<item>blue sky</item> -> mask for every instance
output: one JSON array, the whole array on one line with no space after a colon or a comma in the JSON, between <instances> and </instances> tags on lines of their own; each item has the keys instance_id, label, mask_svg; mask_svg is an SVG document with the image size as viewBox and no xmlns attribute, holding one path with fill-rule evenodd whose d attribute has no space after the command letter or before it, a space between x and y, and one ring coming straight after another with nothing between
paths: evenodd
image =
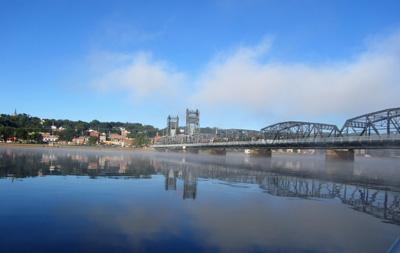
<instances>
[{"instance_id":1,"label":"blue sky","mask_svg":"<svg viewBox=\"0 0 400 253\"><path fill-rule=\"evenodd\" d=\"M200 109L200 126L228 128L258 129L282 121L294 120L337 124L340 128L347 118L374 111L400 106L400 1L260 1L256 0L186 1L116 1L89 0L80 1L0 0L0 113L13 114L15 107L18 112L44 118L132 122L138 122L164 128L168 115L178 115L184 126L186 108Z\"/></svg>"}]
</instances>

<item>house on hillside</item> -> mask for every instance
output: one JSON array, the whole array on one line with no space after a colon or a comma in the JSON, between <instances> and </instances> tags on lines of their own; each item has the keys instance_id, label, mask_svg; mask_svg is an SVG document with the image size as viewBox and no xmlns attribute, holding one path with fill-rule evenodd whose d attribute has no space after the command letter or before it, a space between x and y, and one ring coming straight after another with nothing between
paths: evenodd
<instances>
[{"instance_id":1,"label":"house on hillside","mask_svg":"<svg viewBox=\"0 0 400 253\"><path fill-rule=\"evenodd\" d=\"M99 139L101 143L105 143L107 141L107 137L105 133L104 133L100 134L100 135Z\"/></svg>"},{"instance_id":2,"label":"house on hillside","mask_svg":"<svg viewBox=\"0 0 400 253\"><path fill-rule=\"evenodd\" d=\"M122 136L118 134L114 133L113 134L109 134L111 135L109 136L112 143L112 144L120 146L121 144Z\"/></svg>"},{"instance_id":3,"label":"house on hillside","mask_svg":"<svg viewBox=\"0 0 400 253\"><path fill-rule=\"evenodd\" d=\"M81 136L77 138L74 138L72 141L73 144L78 145L83 145L88 143L88 137Z\"/></svg>"},{"instance_id":4,"label":"house on hillside","mask_svg":"<svg viewBox=\"0 0 400 253\"><path fill-rule=\"evenodd\" d=\"M94 136L98 138L99 140L100 134L101 133L95 132L90 132L90 136Z\"/></svg>"},{"instance_id":5,"label":"house on hillside","mask_svg":"<svg viewBox=\"0 0 400 253\"><path fill-rule=\"evenodd\" d=\"M41 133L44 142L54 142L58 141L58 136L54 135L52 135L49 133L42 133L41 131L40 135Z\"/></svg>"}]
</instances>

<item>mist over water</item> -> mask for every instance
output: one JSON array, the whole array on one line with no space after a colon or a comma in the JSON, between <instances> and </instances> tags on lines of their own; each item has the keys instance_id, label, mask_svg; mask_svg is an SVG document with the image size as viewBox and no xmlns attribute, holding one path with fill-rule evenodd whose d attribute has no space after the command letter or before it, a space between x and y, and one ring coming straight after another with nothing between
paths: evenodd
<instances>
[{"instance_id":1,"label":"mist over water","mask_svg":"<svg viewBox=\"0 0 400 253\"><path fill-rule=\"evenodd\" d=\"M2 251L24 252L28 251L61 252L83 251L88 252L161 252L198 252L211 251L234 252L386 252L400 234L400 163L397 159L356 158L355 162L325 162L324 156L274 156L270 158L254 158L241 154L229 154L225 156L214 156L206 154L192 154L91 150L27 149L1 147L0 152L0 215Z\"/></svg>"}]
</instances>

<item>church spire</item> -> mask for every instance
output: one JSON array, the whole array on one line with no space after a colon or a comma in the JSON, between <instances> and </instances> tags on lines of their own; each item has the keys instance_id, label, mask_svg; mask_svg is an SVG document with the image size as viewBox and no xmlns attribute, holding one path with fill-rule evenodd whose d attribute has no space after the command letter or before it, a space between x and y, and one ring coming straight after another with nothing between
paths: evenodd
<instances>
[{"instance_id":1,"label":"church spire","mask_svg":"<svg viewBox=\"0 0 400 253\"><path fill-rule=\"evenodd\" d=\"M15 116L17 116L17 112L15 107L14 117Z\"/></svg>"}]
</instances>

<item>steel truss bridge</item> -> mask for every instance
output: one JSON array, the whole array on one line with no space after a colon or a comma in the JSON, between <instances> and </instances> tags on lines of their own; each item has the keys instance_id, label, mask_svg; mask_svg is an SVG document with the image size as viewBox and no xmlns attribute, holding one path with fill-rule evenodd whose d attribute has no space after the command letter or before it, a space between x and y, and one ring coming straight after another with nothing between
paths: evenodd
<instances>
[{"instance_id":1,"label":"steel truss bridge","mask_svg":"<svg viewBox=\"0 0 400 253\"><path fill-rule=\"evenodd\" d=\"M294 121L282 122L262 128L259 132L250 130L224 130L226 142L208 142L204 141L195 143L191 142L169 142L152 146L157 149L174 149L178 150L199 149L276 149L287 148L310 149L396 149L400 148L400 107L375 112L348 119L340 130L336 125L318 123ZM242 136L249 137L250 134L253 140L240 141L238 137ZM237 136L237 138L232 138L232 136Z\"/></svg>"}]
</instances>

